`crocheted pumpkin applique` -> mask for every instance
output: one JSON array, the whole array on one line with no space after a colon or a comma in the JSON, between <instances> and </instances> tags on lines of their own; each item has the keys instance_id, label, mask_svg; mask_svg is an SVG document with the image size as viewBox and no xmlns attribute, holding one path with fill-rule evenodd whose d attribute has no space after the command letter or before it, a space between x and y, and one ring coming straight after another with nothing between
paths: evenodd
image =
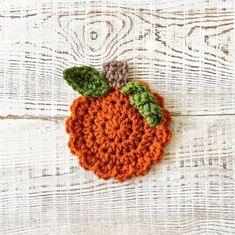
<instances>
[{"instance_id":1,"label":"crocheted pumpkin applique","mask_svg":"<svg viewBox=\"0 0 235 235\"><path fill-rule=\"evenodd\" d=\"M94 68L87 66L74 67L64 70L63 77L71 87L82 95L74 100L70 108L71 112L70 116L66 121L66 130L70 137L68 145L72 153L78 157L79 163L85 170L93 171L98 177L106 180L112 178L122 182L135 176L142 176L148 173L152 165L158 162L163 158L164 148L169 142L172 135L169 128L171 121L170 113L165 109L163 98L158 94L152 91L148 85L140 81L129 81L128 76L128 66L126 62L116 61L112 61L103 65L103 71L99 72Z\"/></svg>"}]
</instances>

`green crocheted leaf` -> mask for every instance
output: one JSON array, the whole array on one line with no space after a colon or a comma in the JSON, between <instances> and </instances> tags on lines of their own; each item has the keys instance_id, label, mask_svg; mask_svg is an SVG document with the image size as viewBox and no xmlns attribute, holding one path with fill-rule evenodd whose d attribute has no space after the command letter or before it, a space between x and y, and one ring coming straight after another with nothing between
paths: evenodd
<instances>
[{"instance_id":1,"label":"green crocheted leaf","mask_svg":"<svg viewBox=\"0 0 235 235\"><path fill-rule=\"evenodd\" d=\"M145 104L150 102L155 103L156 101L155 102L155 97L151 94L147 92L140 92L138 93L134 93L131 97L131 104L137 106L135 107L139 107Z\"/></svg>"},{"instance_id":2,"label":"green crocheted leaf","mask_svg":"<svg viewBox=\"0 0 235 235\"><path fill-rule=\"evenodd\" d=\"M121 93L134 94L132 93L141 92L146 92L148 91L148 87L144 85L140 82L129 82L121 89Z\"/></svg>"},{"instance_id":3,"label":"green crocheted leaf","mask_svg":"<svg viewBox=\"0 0 235 235\"><path fill-rule=\"evenodd\" d=\"M74 90L78 92L82 95L88 97L96 97L96 98L104 95L109 91L109 87L108 82L104 77L103 74L96 70L96 69L89 66L79 66L81 67L73 66L75 67L68 68L63 71L63 76L64 78L67 82L73 89Z\"/></svg>"},{"instance_id":4,"label":"green crocheted leaf","mask_svg":"<svg viewBox=\"0 0 235 235\"><path fill-rule=\"evenodd\" d=\"M121 89L122 94L123 93L130 93L130 103L136 108L137 108L142 116L145 117L147 122L150 126L155 127L163 121L163 116L161 108L157 102L153 94L149 93L148 91L148 87L139 82L132 82L134 83L129 82L126 86Z\"/></svg>"}]
</instances>

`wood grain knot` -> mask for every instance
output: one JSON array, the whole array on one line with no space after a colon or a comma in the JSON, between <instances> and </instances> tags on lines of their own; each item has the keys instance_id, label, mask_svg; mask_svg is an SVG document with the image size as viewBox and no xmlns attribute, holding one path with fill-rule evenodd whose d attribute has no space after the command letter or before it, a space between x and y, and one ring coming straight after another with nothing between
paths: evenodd
<instances>
[{"instance_id":1,"label":"wood grain knot","mask_svg":"<svg viewBox=\"0 0 235 235\"><path fill-rule=\"evenodd\" d=\"M98 33L94 31L91 31L90 34L90 36L92 40L96 40L98 37Z\"/></svg>"}]
</instances>

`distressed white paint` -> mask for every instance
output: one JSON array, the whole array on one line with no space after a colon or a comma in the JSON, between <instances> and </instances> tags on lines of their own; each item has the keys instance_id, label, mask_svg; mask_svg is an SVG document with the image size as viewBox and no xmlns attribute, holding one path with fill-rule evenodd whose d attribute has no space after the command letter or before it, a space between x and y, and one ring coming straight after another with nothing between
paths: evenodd
<instances>
[{"instance_id":1,"label":"distressed white paint","mask_svg":"<svg viewBox=\"0 0 235 235\"><path fill-rule=\"evenodd\" d=\"M152 169L149 175L120 184L113 181L105 181L97 179L93 174L86 172L77 166L76 158L70 155L66 145L67 137L64 133L64 121L21 120L1 120L0 125L0 189L0 202L1 206L0 217L2 234L24 234L28 232L48 234L82 234L108 234L201 234L205 233L212 234L219 232L226 234L235 232L235 191L234 187L235 141L235 119L231 116L226 117L175 117L173 124L174 138L172 143L166 151L166 155L164 161Z\"/></svg>"},{"instance_id":2,"label":"distressed white paint","mask_svg":"<svg viewBox=\"0 0 235 235\"><path fill-rule=\"evenodd\" d=\"M0 119L0 159L0 234L105 234L152 234L235 234L235 115L234 32L234 2L230 0L158 0L127 1L99 0L92 1L64 0L23 0L19 1L7 0L0 0ZM110 181L99 180L89 172L85 172L78 166L75 158L70 155L62 117L67 116L70 103L77 95L62 81L61 74L64 68L77 64L89 64L100 68L102 63L111 59L127 59L130 64L130 77L147 81L165 97L167 106L174 115L172 128L174 133L173 141L166 151L164 161L153 169L149 175L120 184Z\"/></svg>"},{"instance_id":3,"label":"distressed white paint","mask_svg":"<svg viewBox=\"0 0 235 235\"><path fill-rule=\"evenodd\" d=\"M69 104L76 95L65 83L62 79L62 72L64 68L74 65L89 64L100 68L103 62L113 59L128 59L131 68L130 77L147 81L166 98L167 105L175 115L228 114L235 114L235 84L233 62L234 9L232 0L220 1L216 0L204 1L157 1L137 1L128 3L112 1L51 1L32 1L28 0L20 1L9 4L9 0L0 3L0 101L1 115L66 116Z\"/></svg>"}]
</instances>

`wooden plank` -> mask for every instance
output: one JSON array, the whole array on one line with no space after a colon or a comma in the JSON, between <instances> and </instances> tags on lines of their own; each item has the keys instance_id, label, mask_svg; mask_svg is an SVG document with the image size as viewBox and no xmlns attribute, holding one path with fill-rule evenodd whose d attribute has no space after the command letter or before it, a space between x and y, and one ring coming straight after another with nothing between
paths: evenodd
<instances>
[{"instance_id":1,"label":"wooden plank","mask_svg":"<svg viewBox=\"0 0 235 235\"><path fill-rule=\"evenodd\" d=\"M0 2L0 104L1 116L13 115L20 116L24 115L37 116L64 116L68 114L68 106L76 95L64 82L61 77L63 69L73 65L88 64L101 68L102 62L114 59L127 59L131 65L130 77L147 81L151 83L155 89L165 96L167 105L175 115L202 115L235 114L234 48L233 40L234 30L234 8L232 0L195 1L189 0L181 1L171 1L163 0L156 3L152 1L105 1L58 1L46 0L33 1L27 0L15 2L7 0Z\"/></svg>"},{"instance_id":2,"label":"wooden plank","mask_svg":"<svg viewBox=\"0 0 235 235\"><path fill-rule=\"evenodd\" d=\"M66 145L68 138L64 131L64 121L46 120L0 120L0 234L108 234L235 234L235 189L234 185L235 157L235 118L229 115L225 117L174 117L172 126L174 134L173 141L166 151L166 155L162 163L158 165L145 177L135 179L122 184L111 181L98 180L93 174L83 171L77 164L75 158L71 156Z\"/></svg>"}]
</instances>

